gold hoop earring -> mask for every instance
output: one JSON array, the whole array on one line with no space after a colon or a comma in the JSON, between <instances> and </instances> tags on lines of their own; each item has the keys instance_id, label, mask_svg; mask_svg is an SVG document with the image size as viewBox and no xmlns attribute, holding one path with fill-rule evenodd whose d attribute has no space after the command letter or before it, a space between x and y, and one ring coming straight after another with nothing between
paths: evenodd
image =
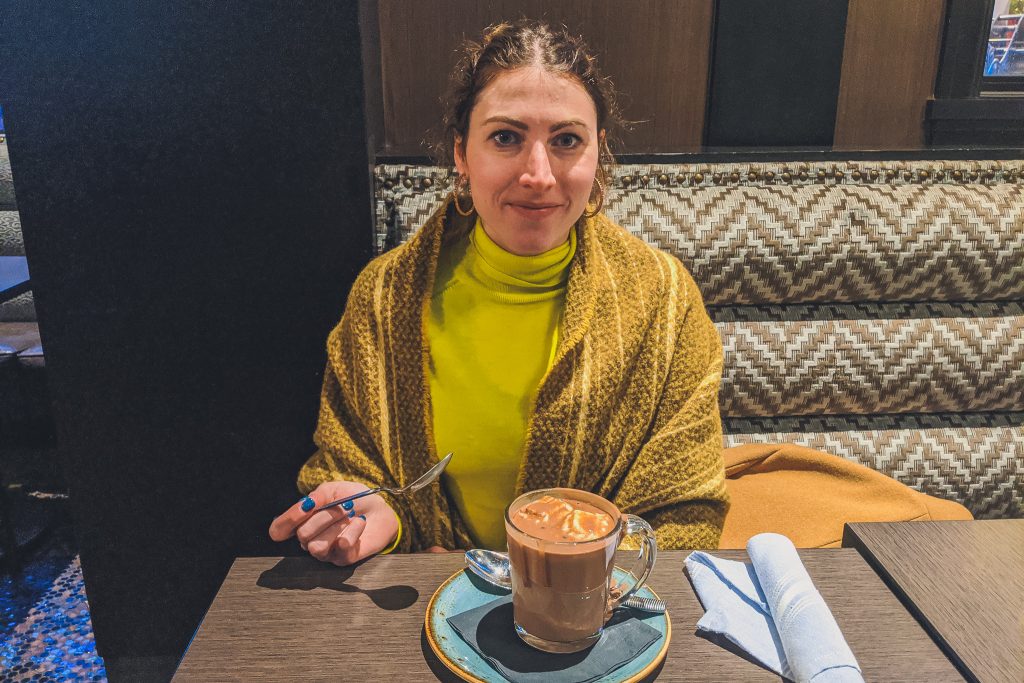
<instances>
[{"instance_id":1,"label":"gold hoop earring","mask_svg":"<svg viewBox=\"0 0 1024 683\"><path fill-rule=\"evenodd\" d=\"M605 188L599 177L595 175L595 183L598 189L598 199L596 207L592 212L585 211L582 215L586 218L591 218L600 213L604 203L605 197Z\"/></svg>"},{"instance_id":2,"label":"gold hoop earring","mask_svg":"<svg viewBox=\"0 0 1024 683\"><path fill-rule=\"evenodd\" d=\"M475 207L471 205L471 208L465 211L461 207L459 203L460 194L469 191L469 181L467 176L460 174L456 182L452 192L452 201L458 214L464 217L468 217L472 215Z\"/></svg>"}]
</instances>

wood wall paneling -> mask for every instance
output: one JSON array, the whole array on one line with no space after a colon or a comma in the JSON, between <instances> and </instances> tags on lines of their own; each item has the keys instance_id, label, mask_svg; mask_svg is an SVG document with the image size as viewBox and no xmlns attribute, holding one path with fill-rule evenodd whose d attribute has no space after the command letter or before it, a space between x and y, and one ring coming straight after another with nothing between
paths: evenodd
<instances>
[{"instance_id":1,"label":"wood wall paneling","mask_svg":"<svg viewBox=\"0 0 1024 683\"><path fill-rule=\"evenodd\" d=\"M944 0L850 0L834 141L835 149L914 149L924 146L925 107L932 95L936 78L944 15Z\"/></svg>"},{"instance_id":2,"label":"wood wall paneling","mask_svg":"<svg viewBox=\"0 0 1024 683\"><path fill-rule=\"evenodd\" d=\"M525 16L562 24L585 37L605 74L613 80L620 93L624 118L638 123L620 136L623 143L613 150L630 153L693 151L700 149L704 120L713 0L687 0L683 3L636 0L626 4L612 0L567 0L555 3L538 0L501 1L451 0L380 0L379 7L384 142L377 150L379 154L424 155L430 130L439 126L441 115L439 100L456 61L456 50L465 38L478 40L484 27L497 21Z\"/></svg>"}]
</instances>

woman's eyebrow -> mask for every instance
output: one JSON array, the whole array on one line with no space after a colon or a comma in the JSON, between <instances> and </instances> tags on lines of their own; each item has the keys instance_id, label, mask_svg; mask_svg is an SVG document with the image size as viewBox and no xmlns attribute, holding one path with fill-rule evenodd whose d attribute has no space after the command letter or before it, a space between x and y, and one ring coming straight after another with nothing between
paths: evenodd
<instances>
[{"instance_id":1,"label":"woman's eyebrow","mask_svg":"<svg viewBox=\"0 0 1024 683\"><path fill-rule=\"evenodd\" d=\"M528 125L521 121L509 117L501 116L494 116L484 120L484 125L497 122L504 123L522 130L528 130Z\"/></svg>"},{"instance_id":2,"label":"woman's eyebrow","mask_svg":"<svg viewBox=\"0 0 1024 683\"><path fill-rule=\"evenodd\" d=\"M501 116L494 116L484 120L484 125L496 122L505 123L521 130L528 130L529 126L523 122L509 117ZM585 127L585 123L579 120L572 119L559 122L552 125L549 130L553 132L563 128L576 125L577 126Z\"/></svg>"},{"instance_id":3,"label":"woman's eyebrow","mask_svg":"<svg viewBox=\"0 0 1024 683\"><path fill-rule=\"evenodd\" d=\"M566 127L575 126L586 127L585 123L579 120L567 120L555 124L550 127L550 133Z\"/></svg>"}]
</instances>

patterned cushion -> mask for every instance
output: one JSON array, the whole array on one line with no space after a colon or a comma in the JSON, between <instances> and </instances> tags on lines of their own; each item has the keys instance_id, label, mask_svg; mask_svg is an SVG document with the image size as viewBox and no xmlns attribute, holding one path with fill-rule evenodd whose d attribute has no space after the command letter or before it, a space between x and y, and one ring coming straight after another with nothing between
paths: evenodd
<instances>
[{"instance_id":1,"label":"patterned cushion","mask_svg":"<svg viewBox=\"0 0 1024 683\"><path fill-rule=\"evenodd\" d=\"M0 256L24 256L25 252L18 211L6 211L0 210ZM36 321L33 294L30 290L8 301L0 304L0 322L17 321Z\"/></svg>"},{"instance_id":2,"label":"patterned cushion","mask_svg":"<svg viewBox=\"0 0 1024 683\"><path fill-rule=\"evenodd\" d=\"M24 246L19 215L17 211L0 211L0 256L25 256Z\"/></svg>"},{"instance_id":3,"label":"patterned cushion","mask_svg":"<svg viewBox=\"0 0 1024 683\"><path fill-rule=\"evenodd\" d=\"M721 394L726 446L755 442L791 442L813 447L868 465L922 491L963 503L978 517L1024 516L1024 478L1018 473L1024 454L1024 160L1004 161L792 162L741 164L624 165L615 169L604 209L610 217L651 244L677 255L695 276L724 341L725 363ZM377 253L406 240L429 216L448 191L449 171L439 167L382 165L375 169Z\"/></svg>"},{"instance_id":4,"label":"patterned cushion","mask_svg":"<svg viewBox=\"0 0 1024 683\"><path fill-rule=\"evenodd\" d=\"M765 310L746 307L715 308L711 310L724 342L725 360L721 398L722 413L727 417L985 411L1022 409L1024 381L1024 305L1014 302L981 304L785 306L776 319L768 319Z\"/></svg>"},{"instance_id":5,"label":"patterned cushion","mask_svg":"<svg viewBox=\"0 0 1024 683\"><path fill-rule=\"evenodd\" d=\"M34 303L33 293L30 291L21 294L6 302L0 304L0 322L13 322L36 321L37 319Z\"/></svg>"},{"instance_id":6,"label":"patterned cushion","mask_svg":"<svg viewBox=\"0 0 1024 683\"><path fill-rule=\"evenodd\" d=\"M0 142L0 210L16 210L16 205L12 172L6 142Z\"/></svg>"},{"instance_id":7,"label":"patterned cushion","mask_svg":"<svg viewBox=\"0 0 1024 683\"><path fill-rule=\"evenodd\" d=\"M829 164L800 181L798 165L724 165L622 166L616 170L604 210L608 216L653 245L675 254L693 273L708 305L825 302L1006 300L1024 298L1024 182L1024 161L952 162L917 162L912 172L906 162ZM377 168L378 251L403 241L424 222L445 194L445 170L434 167L382 166ZM891 172L894 179L881 182Z\"/></svg>"}]
</instances>

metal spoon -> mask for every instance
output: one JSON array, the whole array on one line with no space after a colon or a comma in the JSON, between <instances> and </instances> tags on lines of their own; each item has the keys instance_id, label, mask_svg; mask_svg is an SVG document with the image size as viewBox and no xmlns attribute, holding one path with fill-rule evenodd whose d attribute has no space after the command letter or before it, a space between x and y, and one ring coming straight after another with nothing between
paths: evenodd
<instances>
[{"instance_id":1,"label":"metal spoon","mask_svg":"<svg viewBox=\"0 0 1024 683\"><path fill-rule=\"evenodd\" d=\"M453 453L448 453L446 456L428 470L420 477L411 483L403 487L394 489L385 487L378 487L326 503L315 510L317 512L327 509L370 495L385 492L397 495L414 492L428 485L437 479L451 460Z\"/></svg>"},{"instance_id":2,"label":"metal spoon","mask_svg":"<svg viewBox=\"0 0 1024 683\"><path fill-rule=\"evenodd\" d=\"M465 563L472 572L491 584L511 591L511 575L509 559L506 553L482 549L472 549L465 552ZM655 613L663 613L667 610L664 601L654 598L640 597L634 595L626 600L622 605L638 610Z\"/></svg>"}]
</instances>

